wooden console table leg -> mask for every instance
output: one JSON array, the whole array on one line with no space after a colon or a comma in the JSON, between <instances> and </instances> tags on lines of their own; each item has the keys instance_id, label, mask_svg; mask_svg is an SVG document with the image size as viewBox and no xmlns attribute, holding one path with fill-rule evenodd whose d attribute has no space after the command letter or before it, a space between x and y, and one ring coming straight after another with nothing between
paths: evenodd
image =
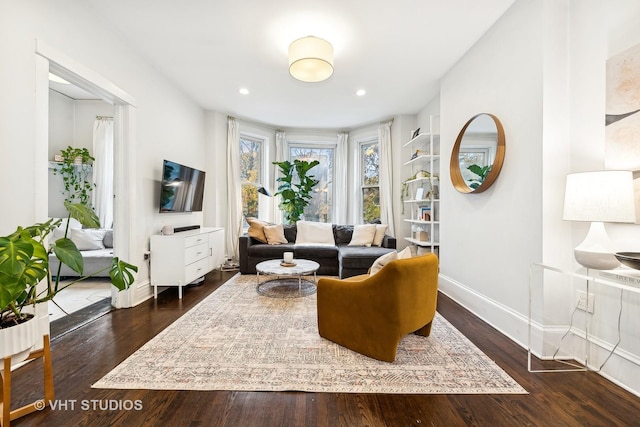
<instances>
[{"instance_id":1,"label":"wooden console table leg","mask_svg":"<svg viewBox=\"0 0 640 427\"><path fill-rule=\"evenodd\" d=\"M43 338L43 348L30 353L26 360L43 358L44 384L44 399L32 403L12 411L11 408L11 358L9 357L4 359L4 370L0 378L2 382L2 386L0 394L0 404L1 410L0 427L10 427L10 421L39 410L43 410L54 398L54 392L53 375L50 348L50 338L46 334Z\"/></svg>"}]
</instances>

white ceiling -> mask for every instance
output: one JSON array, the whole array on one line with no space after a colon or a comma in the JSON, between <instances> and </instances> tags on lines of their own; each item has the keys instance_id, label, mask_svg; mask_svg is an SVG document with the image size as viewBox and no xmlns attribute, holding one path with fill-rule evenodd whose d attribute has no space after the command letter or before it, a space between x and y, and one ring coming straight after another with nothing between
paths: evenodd
<instances>
[{"instance_id":1,"label":"white ceiling","mask_svg":"<svg viewBox=\"0 0 640 427\"><path fill-rule=\"evenodd\" d=\"M399 114L415 114L438 94L440 77L483 35L515 0L326 0L315 2L300 0L136 0L87 0L92 6L158 69L203 108L284 128L349 128L378 121ZM335 49L334 74L328 80L318 83L301 83L288 74L287 48L292 40L314 34L331 42ZM355 95L357 89L365 89L367 94L361 98ZM241 86L250 90L250 95L239 95Z\"/></svg>"}]
</instances>

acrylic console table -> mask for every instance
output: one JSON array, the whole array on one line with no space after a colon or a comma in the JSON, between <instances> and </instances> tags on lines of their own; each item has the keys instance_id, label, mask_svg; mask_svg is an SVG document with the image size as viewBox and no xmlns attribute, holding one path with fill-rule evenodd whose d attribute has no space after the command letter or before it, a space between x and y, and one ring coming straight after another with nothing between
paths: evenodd
<instances>
[{"instance_id":1,"label":"acrylic console table","mask_svg":"<svg viewBox=\"0 0 640 427\"><path fill-rule=\"evenodd\" d=\"M620 342L620 323L623 307L623 296L625 292L640 294L640 271L624 267L613 270L600 271L596 270L587 270L585 274L569 271L539 263L535 263L530 266L529 277L528 332L528 372L559 372L582 371L599 371L614 353ZM574 284L584 284L584 295L585 299L579 303L577 301L572 313L569 326L564 325L564 331L559 331L560 327L554 327L556 333L563 334L552 355L548 356L544 348L544 333L547 326L542 322L536 322L532 317L533 293L538 291L540 296L545 294L545 273L553 273ZM593 302L589 300L592 296L591 290L596 285L602 286L607 289L619 291L619 304L617 328L618 340L611 348L603 363L594 369L589 364L590 347L593 337L590 333L591 327ZM584 364L576 362L574 357L558 357L562 344L570 334L575 335L584 340ZM539 351L541 361L551 360L559 363L564 367L533 369L532 364L533 351L532 346L532 329L535 325L539 329L542 339ZM574 326L574 317L580 309L583 319L581 330ZM538 274L541 281L537 283Z\"/></svg>"}]
</instances>

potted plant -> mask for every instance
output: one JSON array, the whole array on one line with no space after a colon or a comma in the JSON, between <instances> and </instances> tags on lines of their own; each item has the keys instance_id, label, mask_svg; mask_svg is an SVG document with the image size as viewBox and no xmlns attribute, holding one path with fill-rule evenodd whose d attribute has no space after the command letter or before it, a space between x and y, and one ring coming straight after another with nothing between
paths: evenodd
<instances>
[{"instance_id":1,"label":"potted plant","mask_svg":"<svg viewBox=\"0 0 640 427\"><path fill-rule=\"evenodd\" d=\"M92 180L92 173L91 164L95 159L86 148L76 148L69 146L61 151L62 161L58 167L53 169L54 174L60 174L62 178L64 187L65 201L71 203L78 202L87 205L89 205L92 190L95 186Z\"/></svg>"},{"instance_id":2,"label":"potted plant","mask_svg":"<svg viewBox=\"0 0 640 427\"><path fill-rule=\"evenodd\" d=\"M63 237L49 243L47 249L47 237L62 223L62 219L53 219L26 227L18 227L15 232L0 238L0 343L11 342L23 342L27 347L22 349L25 358L35 341L35 331L32 338L28 338L29 332L19 332L19 337L7 338L3 335L13 332L12 329L26 323L34 324L32 312L36 304L45 303L53 299L61 290L101 272L96 272L91 275L83 276L83 258L73 241L68 238L70 218L75 218L86 227L99 227L99 220L91 208L81 203L64 203L69 213ZM121 291L128 288L134 281L133 272L137 272L137 267L120 260L115 256L108 274L113 285ZM62 285L58 273L63 263L82 276L70 283ZM49 270L49 252L54 252L61 263L57 273ZM11 356L16 353L7 353L6 347L2 345L0 353L1 358ZM41 291L37 290L38 283L46 279L46 288Z\"/></svg>"},{"instance_id":3,"label":"potted plant","mask_svg":"<svg viewBox=\"0 0 640 427\"><path fill-rule=\"evenodd\" d=\"M312 197L311 193L314 186L320 182L314 179L313 175L306 175L311 169L320 163L316 160L310 162L296 159L292 164L290 161L278 162L272 162L279 167L282 176L276 179L280 184L275 195L281 195L279 207L283 212L286 223L294 223L301 219L305 209Z\"/></svg>"}]
</instances>

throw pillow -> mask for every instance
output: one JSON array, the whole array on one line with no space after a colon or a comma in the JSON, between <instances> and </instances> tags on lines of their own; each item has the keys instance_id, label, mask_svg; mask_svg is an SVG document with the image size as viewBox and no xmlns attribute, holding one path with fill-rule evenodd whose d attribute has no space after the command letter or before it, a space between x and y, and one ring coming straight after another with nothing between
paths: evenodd
<instances>
[{"instance_id":1,"label":"throw pillow","mask_svg":"<svg viewBox=\"0 0 640 427\"><path fill-rule=\"evenodd\" d=\"M398 259L398 254L395 250L381 256L375 260L371 267L369 272L371 276L375 274L379 271L388 263L394 260Z\"/></svg>"},{"instance_id":2,"label":"throw pillow","mask_svg":"<svg viewBox=\"0 0 640 427\"><path fill-rule=\"evenodd\" d=\"M406 246L402 251L398 252L398 259L404 259L411 258L412 256L412 251L410 246Z\"/></svg>"},{"instance_id":3,"label":"throw pillow","mask_svg":"<svg viewBox=\"0 0 640 427\"><path fill-rule=\"evenodd\" d=\"M375 235L372 244L372 246L376 246L380 247L381 246L387 229L388 229L388 225L383 225L377 224L376 227Z\"/></svg>"},{"instance_id":4,"label":"throw pillow","mask_svg":"<svg viewBox=\"0 0 640 427\"><path fill-rule=\"evenodd\" d=\"M246 220L249 225L249 228L247 232L248 236L249 236L263 243L268 243L267 239L264 232L264 227L272 224L258 219L253 217L247 217Z\"/></svg>"},{"instance_id":5,"label":"throw pillow","mask_svg":"<svg viewBox=\"0 0 640 427\"><path fill-rule=\"evenodd\" d=\"M288 242L284 234L284 229L281 223L276 225L272 225L264 226L263 230L267 240L267 243L270 245L284 244Z\"/></svg>"},{"instance_id":6,"label":"throw pillow","mask_svg":"<svg viewBox=\"0 0 640 427\"><path fill-rule=\"evenodd\" d=\"M323 223L308 221L300 221L296 222L297 228L296 244L318 244L335 245L333 231L333 227L331 223Z\"/></svg>"},{"instance_id":7,"label":"throw pillow","mask_svg":"<svg viewBox=\"0 0 640 427\"><path fill-rule=\"evenodd\" d=\"M88 250L98 250L105 249L103 242L106 232L104 229L72 229L70 235L71 239L79 251Z\"/></svg>"},{"instance_id":8,"label":"throw pillow","mask_svg":"<svg viewBox=\"0 0 640 427\"><path fill-rule=\"evenodd\" d=\"M370 247L374 239L376 232L376 224L360 224L358 225L354 225L354 229L351 240L348 246L363 246Z\"/></svg>"}]
</instances>

